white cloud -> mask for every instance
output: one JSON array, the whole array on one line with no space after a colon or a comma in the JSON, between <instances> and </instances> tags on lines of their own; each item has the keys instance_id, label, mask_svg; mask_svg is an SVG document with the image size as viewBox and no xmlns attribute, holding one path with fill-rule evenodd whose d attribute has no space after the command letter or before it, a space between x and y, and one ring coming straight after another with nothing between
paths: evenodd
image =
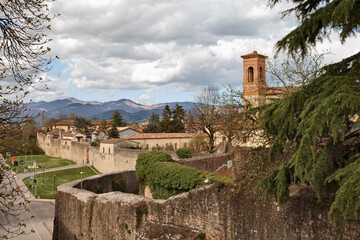
<instances>
[{"instance_id":1,"label":"white cloud","mask_svg":"<svg viewBox=\"0 0 360 240\"><path fill-rule=\"evenodd\" d=\"M144 105L150 105L154 103L153 100L152 96L151 96L147 94L143 94L141 95L136 98L136 102L137 102Z\"/></svg>"},{"instance_id":2,"label":"white cloud","mask_svg":"<svg viewBox=\"0 0 360 240\"><path fill-rule=\"evenodd\" d=\"M74 1L58 0L51 4L52 12L62 14L52 22L52 54L60 56L62 63L69 66L64 70L69 80L63 84L52 84L56 81L48 77L51 94L41 93L37 99L69 94L63 85L71 86L83 91L107 91L109 96L117 91L138 90L148 93L157 91L161 88L170 86L174 89L195 90L210 85L220 86L230 84L238 86L242 83L242 60L239 56L255 51L272 57L273 45L296 25L293 17L282 19L279 13L289 7L288 2L271 9L266 6L266 2L258 0L251 1L225 0L201 0L195 1L179 0L175 1L161 0L141 0L137 1L125 0L118 1L108 0L78 0Z\"/></svg>"}]
</instances>

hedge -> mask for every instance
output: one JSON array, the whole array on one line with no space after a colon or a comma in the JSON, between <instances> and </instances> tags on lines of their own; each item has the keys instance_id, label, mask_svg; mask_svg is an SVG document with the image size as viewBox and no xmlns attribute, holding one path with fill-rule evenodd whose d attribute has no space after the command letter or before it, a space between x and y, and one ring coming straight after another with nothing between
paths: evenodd
<instances>
[{"instance_id":1,"label":"hedge","mask_svg":"<svg viewBox=\"0 0 360 240\"><path fill-rule=\"evenodd\" d=\"M149 186L153 196L153 198L160 199L166 199L171 196L175 195L179 193L188 191L195 188L203 183L203 182L207 177L214 182L222 182L231 183L234 181L226 177L223 177L216 173L201 171L195 168L184 166L175 162L170 155L160 151L151 151L153 152L139 154L136 164L136 175L141 187Z\"/></svg>"}]
</instances>

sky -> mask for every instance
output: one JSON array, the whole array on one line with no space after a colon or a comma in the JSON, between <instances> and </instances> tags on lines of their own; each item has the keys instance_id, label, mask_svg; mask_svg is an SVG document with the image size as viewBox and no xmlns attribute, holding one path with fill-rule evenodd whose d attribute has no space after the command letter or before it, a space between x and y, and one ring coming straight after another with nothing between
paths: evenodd
<instances>
[{"instance_id":1,"label":"sky","mask_svg":"<svg viewBox=\"0 0 360 240\"><path fill-rule=\"evenodd\" d=\"M42 74L43 81L35 88L30 90L29 97L36 101L49 101L71 97L86 101L114 101L124 98L146 105L151 104L180 101L194 101L195 95L205 87L210 86L221 88L229 84L236 88L241 88L243 75L242 60L241 56L255 51L273 58L275 43L298 25L293 15L282 19L280 12L288 8L288 3L283 3L274 8L269 8L264 0L170 0L74 0L57 0L50 5L52 14L61 14L52 21L52 29L48 36L52 39L50 46L52 50L50 56L57 56L61 59L53 61L52 68L49 72ZM360 51L359 38L350 38L345 45L341 45L335 32L330 37L331 42L327 40L317 46L317 51L329 50L333 53L326 57L325 62L329 63L337 61ZM48 85L48 90L41 90L44 84Z\"/></svg>"}]
</instances>

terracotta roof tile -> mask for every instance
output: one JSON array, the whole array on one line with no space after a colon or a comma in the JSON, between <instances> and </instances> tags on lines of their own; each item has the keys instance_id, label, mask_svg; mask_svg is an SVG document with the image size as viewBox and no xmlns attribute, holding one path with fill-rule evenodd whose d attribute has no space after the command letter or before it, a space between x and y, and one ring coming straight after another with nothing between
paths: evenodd
<instances>
[{"instance_id":1,"label":"terracotta roof tile","mask_svg":"<svg viewBox=\"0 0 360 240\"><path fill-rule=\"evenodd\" d=\"M200 135L197 133L137 133L139 134L135 134L128 136L127 136L122 139L161 139L178 138L191 138L197 135Z\"/></svg>"}]
</instances>

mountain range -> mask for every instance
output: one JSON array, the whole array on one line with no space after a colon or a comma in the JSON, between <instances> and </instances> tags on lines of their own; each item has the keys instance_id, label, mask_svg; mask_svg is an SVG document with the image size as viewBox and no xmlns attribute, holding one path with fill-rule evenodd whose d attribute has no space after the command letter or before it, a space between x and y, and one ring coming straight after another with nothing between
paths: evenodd
<instances>
[{"instance_id":1,"label":"mountain range","mask_svg":"<svg viewBox=\"0 0 360 240\"><path fill-rule=\"evenodd\" d=\"M68 115L73 112L78 116L86 117L91 120L94 119L99 120L106 119L110 119L112 112L116 110L121 114L126 122L130 122L135 121L140 122L149 119L153 111L154 112L160 115L167 104L172 110L177 104L183 107L186 112L193 107L194 103L192 102L177 102L163 103L151 105L142 105L128 99L122 99L115 101L104 102L90 101L82 101L75 98L67 98L52 101L50 102L43 101L37 102L32 102L29 104L30 114L36 115L40 112L45 114L47 118L59 118L60 115Z\"/></svg>"}]
</instances>

